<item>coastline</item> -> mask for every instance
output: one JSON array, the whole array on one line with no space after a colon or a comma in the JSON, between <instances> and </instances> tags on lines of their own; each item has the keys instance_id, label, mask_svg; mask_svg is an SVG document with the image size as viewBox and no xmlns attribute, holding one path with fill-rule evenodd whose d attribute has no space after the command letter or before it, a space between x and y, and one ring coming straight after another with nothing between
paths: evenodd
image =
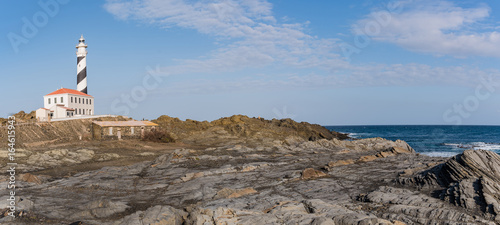
<instances>
[{"instance_id":1,"label":"coastline","mask_svg":"<svg viewBox=\"0 0 500 225\"><path fill-rule=\"evenodd\" d=\"M324 126L330 130L336 130L350 133L352 137L361 138L382 137L391 140L395 140L399 139L407 141L417 152L432 156L437 156L450 157L459 154L467 149L484 150L490 150L499 153L500 151L500 126L464 125L460 126L450 125L385 125L381 126Z\"/></svg>"},{"instance_id":2,"label":"coastline","mask_svg":"<svg viewBox=\"0 0 500 225\"><path fill-rule=\"evenodd\" d=\"M137 140L94 141L90 139L79 140L78 136L88 137L83 129L63 139L55 137L54 142L31 146L29 141L40 142L34 138L29 140L21 138L27 145L19 149L18 187L20 193L17 200L18 216L15 220L5 216L0 219L1 224L71 224L77 222L84 224L125 224L171 222L163 224L270 224L294 223L303 224L355 224L359 223L388 224L457 223L494 224L498 199L490 193L500 179L493 173L484 175L484 171L496 171L500 161L495 153L484 151L467 151L458 156L450 158L432 157L417 153L404 140L392 141L381 138L350 140L340 140L341 134L331 132L322 126L289 120L268 120L237 115L209 122L178 119L164 116L153 121L175 138L175 142L166 143ZM55 122L44 130L58 129L62 133L69 126L81 127L88 122L82 119L81 123ZM453 193L484 201L472 201L465 199L466 205L458 201ZM477 191L466 189L476 182L483 182L484 189ZM459 176L452 174L455 170L468 172ZM492 204L492 210L482 210ZM484 168L470 165L489 165ZM457 182L465 189L458 189Z\"/></svg>"}]
</instances>

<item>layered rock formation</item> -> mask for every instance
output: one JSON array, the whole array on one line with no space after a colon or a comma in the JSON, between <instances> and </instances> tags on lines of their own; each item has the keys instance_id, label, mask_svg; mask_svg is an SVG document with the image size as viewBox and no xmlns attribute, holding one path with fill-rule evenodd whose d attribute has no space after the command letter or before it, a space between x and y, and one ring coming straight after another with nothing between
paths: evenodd
<instances>
[{"instance_id":1,"label":"layered rock formation","mask_svg":"<svg viewBox=\"0 0 500 225\"><path fill-rule=\"evenodd\" d=\"M283 119L279 120L275 119L270 120L266 120L262 118L252 118L241 115L236 115L215 120L211 122L204 121L202 122L191 120L182 121L177 118L173 118L165 115L151 121L156 123L173 134L175 138L186 143L201 144L205 145L214 144L225 144L229 141L236 143L246 142L250 139L253 144L255 141L266 142L272 142L278 140L282 140L290 135L299 138L301 142L307 140L312 141L322 139L326 139L330 140L335 138L341 140L349 138L346 134L336 132L332 132L319 125L305 122L298 123L290 119Z\"/></svg>"},{"instance_id":2,"label":"layered rock formation","mask_svg":"<svg viewBox=\"0 0 500 225\"><path fill-rule=\"evenodd\" d=\"M493 152L468 150L450 159L430 157L418 154L404 141L391 141L380 138L356 140L340 140L338 134L315 125L284 120L263 120L239 115L210 122L184 121L162 116L156 121L163 129L167 129L178 138L178 142L166 144L153 143L136 140L100 142L85 141L66 144L60 143L41 148L18 149L16 219L7 216L7 201L0 202L1 224L180 224L304 224L317 225L336 224L494 224L498 222L500 181L500 157ZM2 175L0 181L3 194L9 177ZM4 193L0 198L8 199Z\"/></svg>"},{"instance_id":3,"label":"layered rock formation","mask_svg":"<svg viewBox=\"0 0 500 225\"><path fill-rule=\"evenodd\" d=\"M26 179L19 182L19 192L23 194L19 202L21 216L14 221L8 217L0 219L1 224L69 224L77 222L84 224L344 224L434 224L450 223L489 224L488 218L415 190L398 187L396 180L400 172L413 167L441 163L442 159L418 155L403 141L393 142L378 138L350 141L341 141L336 139L299 142L290 137L283 142L267 147L250 147L243 145L232 145L199 149L178 149L150 160L126 166L112 166L61 177L45 177L35 174L26 175ZM100 149L93 147L94 154L99 154ZM74 156L61 154L60 159ZM342 160L349 163L334 164ZM85 155L90 152L80 152Z\"/></svg>"},{"instance_id":4,"label":"layered rock formation","mask_svg":"<svg viewBox=\"0 0 500 225\"><path fill-rule=\"evenodd\" d=\"M452 204L464 208L468 211L483 215L487 218L500 222L500 156L494 152L483 150L466 150L461 154L454 156L444 163L435 166L429 169L404 175L399 179L399 182L406 185L417 186L424 189L431 190L434 196Z\"/></svg>"}]
</instances>

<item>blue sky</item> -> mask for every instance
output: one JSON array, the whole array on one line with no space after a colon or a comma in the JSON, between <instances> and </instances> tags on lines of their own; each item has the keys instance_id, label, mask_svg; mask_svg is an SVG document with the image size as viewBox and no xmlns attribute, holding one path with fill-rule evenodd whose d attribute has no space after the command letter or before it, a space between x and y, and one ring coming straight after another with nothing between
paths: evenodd
<instances>
[{"instance_id":1,"label":"blue sky","mask_svg":"<svg viewBox=\"0 0 500 225\"><path fill-rule=\"evenodd\" d=\"M471 124L500 125L500 3L492 0L476 1L442 1L420 0L385 1L335 1L263 0L247 1L225 0L133 0L84 1L76 0L41 0L37 1L0 1L2 37L0 41L1 102L0 116L4 117L13 112L35 110L43 105L42 96L62 87L76 89L76 45L82 33L88 45L87 68L88 92L95 97L96 114L124 114L137 119L153 119L163 114L183 119L212 120L236 114L268 118L286 118L326 125L424 124Z\"/></svg>"}]
</instances>

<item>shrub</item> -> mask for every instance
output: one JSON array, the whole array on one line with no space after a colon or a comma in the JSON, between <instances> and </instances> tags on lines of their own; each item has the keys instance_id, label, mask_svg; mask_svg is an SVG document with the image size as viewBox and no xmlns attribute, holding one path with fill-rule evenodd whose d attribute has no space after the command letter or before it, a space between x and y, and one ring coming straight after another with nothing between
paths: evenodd
<instances>
[{"instance_id":1,"label":"shrub","mask_svg":"<svg viewBox=\"0 0 500 225\"><path fill-rule=\"evenodd\" d=\"M146 141L159 142L164 143L168 143L175 142L175 139L167 132L163 130L159 129L155 129L150 131L145 132L143 140Z\"/></svg>"}]
</instances>

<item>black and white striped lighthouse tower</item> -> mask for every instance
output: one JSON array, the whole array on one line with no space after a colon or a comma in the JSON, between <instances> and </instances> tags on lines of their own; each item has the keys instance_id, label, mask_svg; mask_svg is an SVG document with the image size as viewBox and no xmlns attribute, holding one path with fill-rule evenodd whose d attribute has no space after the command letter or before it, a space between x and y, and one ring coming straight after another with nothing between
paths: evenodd
<instances>
[{"instance_id":1,"label":"black and white striped lighthouse tower","mask_svg":"<svg viewBox=\"0 0 500 225\"><path fill-rule=\"evenodd\" d=\"M87 50L86 52L87 45L85 44L85 40L82 35L80 39L79 40L79 44L76 46L77 50L76 54L77 56L77 90L86 94L87 94L87 83L86 64L86 60Z\"/></svg>"}]
</instances>

